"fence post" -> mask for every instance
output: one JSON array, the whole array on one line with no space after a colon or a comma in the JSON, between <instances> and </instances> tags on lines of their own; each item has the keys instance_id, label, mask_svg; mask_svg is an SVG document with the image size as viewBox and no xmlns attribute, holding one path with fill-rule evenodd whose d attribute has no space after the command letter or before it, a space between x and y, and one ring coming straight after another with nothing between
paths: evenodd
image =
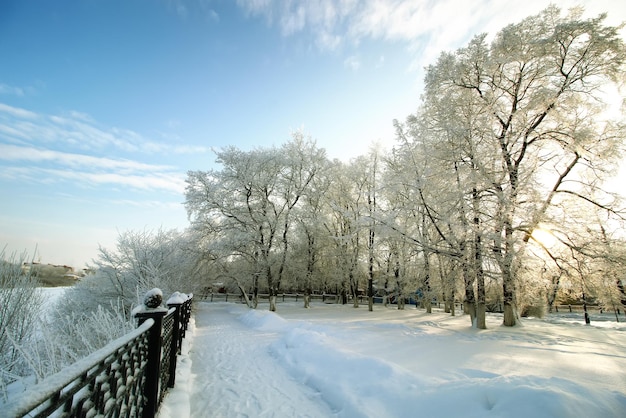
<instances>
[{"instance_id":1,"label":"fence post","mask_svg":"<svg viewBox=\"0 0 626 418\"><path fill-rule=\"evenodd\" d=\"M169 374L168 387L174 387L175 383L177 356L181 350L182 341L181 322L182 317L181 307L184 302L182 295L178 292L173 293L167 301L168 308L175 308L174 317L173 333L171 341L169 368Z\"/></svg>"},{"instance_id":2,"label":"fence post","mask_svg":"<svg viewBox=\"0 0 626 418\"><path fill-rule=\"evenodd\" d=\"M186 299L181 307L181 320L182 324L181 331L179 346L181 346L183 338L185 338L191 316L192 309L191 305L193 300L193 293L191 293L186 295Z\"/></svg>"},{"instance_id":3,"label":"fence post","mask_svg":"<svg viewBox=\"0 0 626 418\"><path fill-rule=\"evenodd\" d=\"M144 304L133 312L139 326L146 320L151 318L155 321L149 332L148 343L148 357L146 367L146 380L144 388L144 399L143 418L155 418L159 405L159 388L161 359L162 329L163 317L167 314L168 310L161 306L162 300L162 293L160 289L155 288L147 292L144 298Z\"/></svg>"}]
</instances>

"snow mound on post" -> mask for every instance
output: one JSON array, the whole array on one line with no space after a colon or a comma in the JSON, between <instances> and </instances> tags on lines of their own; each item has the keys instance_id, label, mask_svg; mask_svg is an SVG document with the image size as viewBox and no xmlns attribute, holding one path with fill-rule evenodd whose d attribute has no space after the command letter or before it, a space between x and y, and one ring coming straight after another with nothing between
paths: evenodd
<instances>
[{"instance_id":1,"label":"snow mound on post","mask_svg":"<svg viewBox=\"0 0 626 418\"><path fill-rule=\"evenodd\" d=\"M156 308L160 306L162 302L163 298L163 294L160 288L154 288L148 291L147 291L144 297L143 301L144 305L148 308Z\"/></svg>"},{"instance_id":2,"label":"snow mound on post","mask_svg":"<svg viewBox=\"0 0 626 418\"><path fill-rule=\"evenodd\" d=\"M177 291L170 296L166 303L169 305L178 304L182 304L187 300L187 296Z\"/></svg>"}]
</instances>

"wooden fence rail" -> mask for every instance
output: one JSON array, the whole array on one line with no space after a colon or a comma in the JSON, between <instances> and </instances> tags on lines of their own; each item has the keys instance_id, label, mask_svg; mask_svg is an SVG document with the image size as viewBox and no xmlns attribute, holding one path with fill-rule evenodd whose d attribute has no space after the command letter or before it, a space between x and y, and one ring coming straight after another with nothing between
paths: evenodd
<instances>
[{"instance_id":1,"label":"wooden fence rail","mask_svg":"<svg viewBox=\"0 0 626 418\"><path fill-rule=\"evenodd\" d=\"M193 295L185 295L177 292L168 299L167 308L161 307L162 299L160 290L154 289L146 295L144 306L133 312L139 324L137 328L74 364L49 377L8 402L0 414L4 417L46 417L50 416L69 417L136 417L153 418L168 388L175 385L176 360L190 319Z\"/></svg>"}]
</instances>

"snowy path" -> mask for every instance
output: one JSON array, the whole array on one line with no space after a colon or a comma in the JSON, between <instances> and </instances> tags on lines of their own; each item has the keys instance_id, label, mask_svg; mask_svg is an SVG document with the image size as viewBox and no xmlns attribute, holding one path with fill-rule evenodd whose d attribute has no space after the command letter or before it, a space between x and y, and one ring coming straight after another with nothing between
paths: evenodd
<instances>
[{"instance_id":1,"label":"snowy path","mask_svg":"<svg viewBox=\"0 0 626 418\"><path fill-rule=\"evenodd\" d=\"M331 414L324 404L314 399L317 395L311 389L292 380L287 373L270 355L267 348L270 343L277 338L276 333L260 331L247 327L232 314L233 309L240 313L239 306L219 304L201 304L196 305L195 335L190 355L193 365L191 379L191 417L318 417L327 416Z\"/></svg>"},{"instance_id":2,"label":"snowy path","mask_svg":"<svg viewBox=\"0 0 626 418\"><path fill-rule=\"evenodd\" d=\"M410 307L403 311L376 306L374 312L338 305L314 304L310 310L303 309L301 304L285 303L279 305L278 314L267 311L267 305L253 311L239 304L198 302L178 364L176 386L169 391L159 411L159 418L214 417L326 417L349 418L429 416L523 418L626 417L626 326L606 315L591 326L581 325L582 318L552 316L547 320L527 319L521 327L501 327L502 316L488 314L488 330L470 329L466 315L452 316L439 311L432 314Z\"/></svg>"}]
</instances>

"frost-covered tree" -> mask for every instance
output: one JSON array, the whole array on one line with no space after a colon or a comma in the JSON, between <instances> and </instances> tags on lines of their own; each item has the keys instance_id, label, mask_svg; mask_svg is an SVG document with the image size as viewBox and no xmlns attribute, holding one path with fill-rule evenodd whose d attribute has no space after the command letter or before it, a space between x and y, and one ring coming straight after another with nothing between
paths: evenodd
<instances>
[{"instance_id":1,"label":"frost-covered tree","mask_svg":"<svg viewBox=\"0 0 626 418\"><path fill-rule=\"evenodd\" d=\"M467 158L461 143L447 129L437 129L434 122L441 116L432 110L421 109L418 116L410 116L404 124L396 123L399 143L388 162L390 174L385 186L388 195L396 195L392 199L399 205L400 213L390 217L387 225L409 240L420 261L419 274L421 278L419 289L424 307L430 311L430 300L433 295L432 278L442 273L441 268L446 265L449 271L462 270L465 284L465 299L464 304L473 324L476 317L476 295L474 289L477 275L474 261L477 250L472 243L472 230L476 234L471 208L472 185L474 181L467 167L471 165L471 159ZM440 291L450 295L455 293L457 281L440 277L439 283L445 285Z\"/></svg>"},{"instance_id":2,"label":"frost-covered tree","mask_svg":"<svg viewBox=\"0 0 626 418\"><path fill-rule=\"evenodd\" d=\"M327 193L327 197L330 210L328 221L325 226L334 243L333 257L335 274L339 283L339 291L336 298L345 304L348 300L348 294L352 299L354 308L359 306L359 295L362 277L366 268L363 262L363 255L367 253L367 240L365 235L371 225L368 215L368 187L370 176L369 159L365 157L360 157L348 163L343 163L336 160L332 167L334 180Z\"/></svg>"},{"instance_id":3,"label":"frost-covered tree","mask_svg":"<svg viewBox=\"0 0 626 418\"><path fill-rule=\"evenodd\" d=\"M222 170L196 171L188 173L186 195L186 207L197 237L211 237L220 236L222 255L230 262L237 260L247 265L251 278L253 294L253 307L258 303L259 279L264 279L270 296L270 310L276 310L276 297L280 288L290 248L289 237L294 227L295 221L292 216L301 202L301 198L308 192L311 183L325 160L324 152L316 147L314 142L298 133L294 133L292 140L279 149L274 148L245 151L232 147L217 152L218 161L222 166Z\"/></svg>"},{"instance_id":4,"label":"frost-covered tree","mask_svg":"<svg viewBox=\"0 0 626 418\"><path fill-rule=\"evenodd\" d=\"M198 290L202 285L195 270L196 260L189 241L189 236L176 230L159 229L155 231L124 231L119 234L115 248L100 247L98 257L93 260L95 275L93 279L74 287L71 293L82 292L82 295L67 295L69 297L94 307L100 304L106 307L110 301L122 301L126 309L137 302L137 295L142 295L151 288L159 287L166 295L176 291L192 293Z\"/></svg>"},{"instance_id":5,"label":"frost-covered tree","mask_svg":"<svg viewBox=\"0 0 626 418\"><path fill-rule=\"evenodd\" d=\"M330 162L326 158L319 163L321 167L311 181L307 191L302 197L302 205L298 209L295 217L296 221L295 230L294 250L293 254L299 271L295 273L297 277L297 287L304 290L304 307L309 309L312 291L324 289L328 286L328 281L324 281L323 261L330 256L330 247L332 243L328 233L324 226L328 221L328 215L329 211L327 193L333 181L329 168Z\"/></svg>"},{"instance_id":6,"label":"frost-covered tree","mask_svg":"<svg viewBox=\"0 0 626 418\"><path fill-rule=\"evenodd\" d=\"M456 135L473 145L476 171L483 177L479 182L489 187L481 192L479 212L489 214L484 220L490 230L488 235L481 233L480 238L489 241L490 254L494 259L502 282L505 325L513 325L517 322L516 301L517 278L528 242L534 229L546 220L549 210L563 194L577 197L592 205L600 204L596 199L601 181L607 175L607 168L620 156L623 134L618 124L601 116L602 97L598 92L619 78L624 69L625 48L617 28L604 25L605 16L583 20L581 10L575 10L563 18L558 8L551 6L539 14L502 29L488 45L485 35L476 36L467 46L452 53L444 53L435 64L427 68L426 85L425 106L442 97L456 109L464 101L473 115L459 113L458 117L476 121L471 130L456 123L454 114L450 115L450 123L458 128ZM447 124L446 118L441 118L438 123Z\"/></svg>"}]
</instances>

